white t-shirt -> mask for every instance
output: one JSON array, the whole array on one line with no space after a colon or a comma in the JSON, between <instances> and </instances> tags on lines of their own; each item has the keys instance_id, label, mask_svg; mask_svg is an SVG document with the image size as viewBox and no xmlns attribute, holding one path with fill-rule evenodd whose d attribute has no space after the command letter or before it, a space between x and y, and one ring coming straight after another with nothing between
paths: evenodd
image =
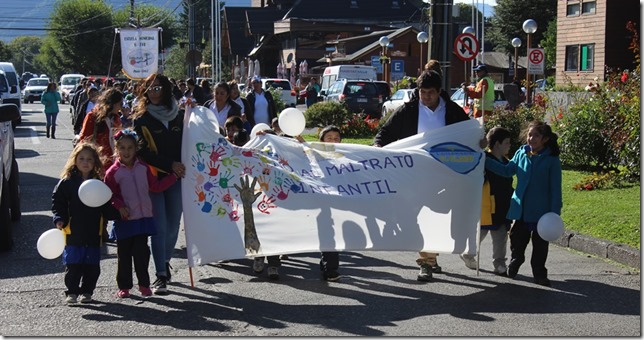
<instances>
[{"instance_id":1,"label":"white t-shirt","mask_svg":"<svg viewBox=\"0 0 644 340\"><path fill-rule=\"evenodd\" d=\"M217 108L216 102L213 101L213 102L210 107L211 111L212 110L216 117L218 121L219 125L223 127L228 117L228 113L231 107L230 104L226 103L226 105L219 111Z\"/></svg>"},{"instance_id":2,"label":"white t-shirt","mask_svg":"<svg viewBox=\"0 0 644 340\"><path fill-rule=\"evenodd\" d=\"M440 128L445 126L445 120L446 108L445 103L443 99L439 97L439 103L436 109L432 110L426 106L419 99L419 112L418 129L417 133L421 133L433 130L433 129Z\"/></svg>"},{"instance_id":3,"label":"white t-shirt","mask_svg":"<svg viewBox=\"0 0 644 340\"><path fill-rule=\"evenodd\" d=\"M271 126L270 118L268 110L268 101L267 101L263 91L259 94L255 92L255 107L254 116L255 124L263 123L267 124Z\"/></svg>"}]
</instances>

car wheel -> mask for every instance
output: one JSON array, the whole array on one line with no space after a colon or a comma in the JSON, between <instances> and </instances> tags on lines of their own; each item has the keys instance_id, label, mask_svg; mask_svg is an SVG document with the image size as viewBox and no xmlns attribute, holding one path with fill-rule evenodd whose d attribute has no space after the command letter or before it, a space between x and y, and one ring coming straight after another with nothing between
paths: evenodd
<instances>
[{"instance_id":1,"label":"car wheel","mask_svg":"<svg viewBox=\"0 0 644 340\"><path fill-rule=\"evenodd\" d=\"M23 99L24 104L25 103L28 103L28 101L26 97Z\"/></svg>"},{"instance_id":2,"label":"car wheel","mask_svg":"<svg viewBox=\"0 0 644 340\"><path fill-rule=\"evenodd\" d=\"M17 162L14 157L12 164L11 175L8 181L9 191L10 205L11 221L19 221L21 218L21 199L19 181L19 170Z\"/></svg>"},{"instance_id":3,"label":"car wheel","mask_svg":"<svg viewBox=\"0 0 644 340\"><path fill-rule=\"evenodd\" d=\"M0 252L6 251L10 251L13 246L12 227L10 219L10 213L9 211L10 207L9 196L9 186L6 180L4 178L2 181L2 190L0 200Z\"/></svg>"}]
</instances>

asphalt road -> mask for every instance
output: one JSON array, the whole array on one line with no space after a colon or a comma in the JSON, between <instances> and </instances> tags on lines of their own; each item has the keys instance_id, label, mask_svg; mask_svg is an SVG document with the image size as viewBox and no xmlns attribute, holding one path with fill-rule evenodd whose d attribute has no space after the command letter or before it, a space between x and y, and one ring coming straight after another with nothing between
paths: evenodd
<instances>
[{"instance_id":1,"label":"asphalt road","mask_svg":"<svg viewBox=\"0 0 644 340\"><path fill-rule=\"evenodd\" d=\"M416 282L415 252L383 252L341 253L341 276L340 282L328 283L319 279L318 254L296 254L283 262L280 281L269 281L265 274L257 276L251 271L252 260L238 260L192 268L193 288L186 258L185 240L182 232L174 255L171 295L142 298L136 293L129 299L116 299L116 248L110 244L101 265L102 271L94 297L95 303L70 307L64 303L64 267L59 259L45 260L37 254L36 239L51 227L51 193L71 149L72 130L67 105L62 106L56 141L44 137L45 118L40 103L24 105L23 124L16 129L17 156L21 172L23 216L21 222L14 225L15 251L0 253L0 335L7 336L388 336L641 336L641 313L640 274L628 268L551 244L547 265L552 287L541 287L533 283L528 262L523 266L515 280L494 275L491 271L491 240L483 240L480 273L466 268L457 255L443 254L438 259L445 273L434 275L435 283Z\"/></svg>"}]
</instances>

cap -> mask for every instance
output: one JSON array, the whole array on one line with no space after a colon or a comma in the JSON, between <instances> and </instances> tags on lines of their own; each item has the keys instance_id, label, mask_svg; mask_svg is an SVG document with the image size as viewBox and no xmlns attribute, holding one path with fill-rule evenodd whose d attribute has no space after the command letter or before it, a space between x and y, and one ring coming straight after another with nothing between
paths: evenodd
<instances>
[{"instance_id":1,"label":"cap","mask_svg":"<svg viewBox=\"0 0 644 340\"><path fill-rule=\"evenodd\" d=\"M473 68L473 71L479 71L483 70L483 71L487 72L487 66L484 64L480 64Z\"/></svg>"},{"instance_id":2,"label":"cap","mask_svg":"<svg viewBox=\"0 0 644 340\"><path fill-rule=\"evenodd\" d=\"M251 81L252 82L257 82L261 83L261 78L258 76L254 76Z\"/></svg>"}]
</instances>

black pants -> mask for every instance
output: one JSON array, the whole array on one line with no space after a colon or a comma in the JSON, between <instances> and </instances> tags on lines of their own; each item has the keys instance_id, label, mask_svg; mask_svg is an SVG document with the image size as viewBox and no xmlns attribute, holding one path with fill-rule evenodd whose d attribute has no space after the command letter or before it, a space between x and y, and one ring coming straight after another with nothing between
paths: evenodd
<instances>
[{"instance_id":1,"label":"black pants","mask_svg":"<svg viewBox=\"0 0 644 340\"><path fill-rule=\"evenodd\" d=\"M65 272L65 284L67 288L66 295L73 294L77 295L82 294L88 294L92 295L97 283L100 273L100 264L67 264Z\"/></svg>"},{"instance_id":2,"label":"black pants","mask_svg":"<svg viewBox=\"0 0 644 340\"><path fill-rule=\"evenodd\" d=\"M118 266L116 279L119 289L130 289L133 287L132 264L134 261L134 266L139 286L150 287L150 277L148 272L148 268L150 260L150 250L147 241L149 236L145 235L137 235L132 237L117 240L117 250Z\"/></svg>"},{"instance_id":3,"label":"black pants","mask_svg":"<svg viewBox=\"0 0 644 340\"><path fill-rule=\"evenodd\" d=\"M547 278L547 271L545 264L547 258L549 243L541 238L536 230L531 232L521 219L515 222L510 231L510 240L511 258L509 266L514 267L518 269L525 261L525 250L531 239L533 249L531 259L531 263L534 279Z\"/></svg>"},{"instance_id":4,"label":"black pants","mask_svg":"<svg viewBox=\"0 0 644 340\"><path fill-rule=\"evenodd\" d=\"M320 262L320 270L324 272L337 271L339 267L339 252L322 252L322 254Z\"/></svg>"}]
</instances>

